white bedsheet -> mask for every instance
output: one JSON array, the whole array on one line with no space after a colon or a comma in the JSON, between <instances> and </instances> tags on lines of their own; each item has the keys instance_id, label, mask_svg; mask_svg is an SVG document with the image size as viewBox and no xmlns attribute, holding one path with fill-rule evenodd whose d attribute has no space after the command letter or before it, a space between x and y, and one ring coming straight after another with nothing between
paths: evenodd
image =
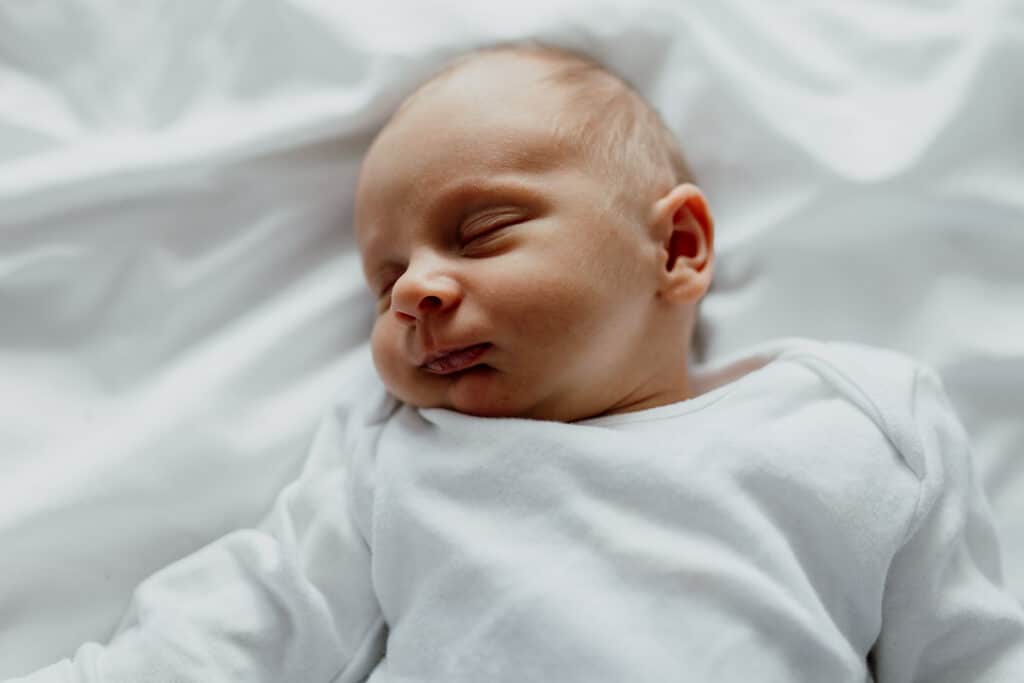
<instances>
[{"instance_id":1,"label":"white bedsheet","mask_svg":"<svg viewBox=\"0 0 1024 683\"><path fill-rule=\"evenodd\" d=\"M633 80L675 128L718 219L716 286L703 307L706 356L715 359L760 338L797 335L858 340L908 351L937 366L971 436L1005 542L1007 575L1018 596L1024 597L1024 267L1024 5L1007 0L763 4L750 0L474 3L408 0L142 3L108 0L0 2L0 677L19 674L65 656L86 639L104 640L114 627L133 587L147 574L233 528L254 523L303 462L317 417L334 401L355 400L373 379L364 345L371 315L349 229L354 177L365 145L403 95L453 53L494 40L533 36L588 50Z\"/></svg>"}]
</instances>

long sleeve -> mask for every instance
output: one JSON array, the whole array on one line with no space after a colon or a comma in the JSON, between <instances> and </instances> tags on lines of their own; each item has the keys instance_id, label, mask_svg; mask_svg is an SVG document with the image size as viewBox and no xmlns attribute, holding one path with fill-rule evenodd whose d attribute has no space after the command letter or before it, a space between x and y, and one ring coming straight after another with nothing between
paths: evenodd
<instances>
[{"instance_id":1,"label":"long sleeve","mask_svg":"<svg viewBox=\"0 0 1024 683\"><path fill-rule=\"evenodd\" d=\"M342 682L363 680L381 656L385 628L371 584L369 550L356 519L359 445L345 440L343 425L333 416L323 422L313 446L312 465L279 495L270 514L259 528L234 532L151 576L138 587L117 635L106 647L93 643L82 646L73 657L21 679L16 683L221 683Z\"/></svg>"},{"instance_id":2,"label":"long sleeve","mask_svg":"<svg viewBox=\"0 0 1024 683\"><path fill-rule=\"evenodd\" d=\"M900 446L921 484L916 513L904 543L890 566L883 607L883 628L874 650L878 683L1013 683L1024 680L1024 609L1003 586L998 545L990 511L972 467L966 435L947 402L939 379L930 370L919 371L913 389L911 421Z\"/></svg>"}]
</instances>

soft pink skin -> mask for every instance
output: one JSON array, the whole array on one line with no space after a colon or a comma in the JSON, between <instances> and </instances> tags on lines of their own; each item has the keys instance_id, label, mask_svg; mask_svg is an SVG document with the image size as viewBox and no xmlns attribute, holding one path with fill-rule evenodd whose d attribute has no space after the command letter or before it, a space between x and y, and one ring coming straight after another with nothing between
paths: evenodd
<instances>
[{"instance_id":1,"label":"soft pink skin","mask_svg":"<svg viewBox=\"0 0 1024 683\"><path fill-rule=\"evenodd\" d=\"M662 405L691 397L686 361L694 306L711 283L712 222L702 195L692 184L655 188L628 209L611 202L608 177L556 139L547 124L564 106L560 92L536 82L545 70L536 60L505 56L471 64L415 100L378 136L364 162L357 194L356 227L368 284L381 295L372 337L373 358L382 380L399 400L421 407L442 407L480 416L511 416L565 421ZM433 354L486 342L492 344L472 368L440 374L422 366Z\"/></svg>"}]
</instances>

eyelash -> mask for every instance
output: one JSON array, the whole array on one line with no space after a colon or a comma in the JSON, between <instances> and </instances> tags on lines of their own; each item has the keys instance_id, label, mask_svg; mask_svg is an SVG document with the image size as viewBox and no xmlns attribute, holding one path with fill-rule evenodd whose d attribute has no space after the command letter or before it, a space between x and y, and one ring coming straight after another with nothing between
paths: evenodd
<instances>
[{"instance_id":1,"label":"eyelash","mask_svg":"<svg viewBox=\"0 0 1024 683\"><path fill-rule=\"evenodd\" d=\"M461 241L462 246L464 247L484 238L491 236L496 232L510 226L516 222L515 220L510 220L506 221L499 221L485 227L478 232L469 237L468 239L464 238Z\"/></svg>"}]
</instances>

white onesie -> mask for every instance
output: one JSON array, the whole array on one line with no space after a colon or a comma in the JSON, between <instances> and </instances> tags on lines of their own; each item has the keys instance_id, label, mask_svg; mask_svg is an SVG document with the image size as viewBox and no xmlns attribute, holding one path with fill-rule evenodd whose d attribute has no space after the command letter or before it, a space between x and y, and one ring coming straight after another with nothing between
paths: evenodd
<instances>
[{"instance_id":1,"label":"white onesie","mask_svg":"<svg viewBox=\"0 0 1024 683\"><path fill-rule=\"evenodd\" d=\"M936 375L897 354L853 346L789 340L697 377L708 389L691 401L575 423L473 418L446 410L399 407L334 415L322 426L307 472L283 492L262 528L234 532L152 576L138 588L123 627L108 647L88 643L69 659L20 680L25 683L224 683L434 682L438 683L587 682L839 683L844 682L1018 683L1024 680L1024 610L1001 586L999 551L987 506L972 470L965 435L947 403Z\"/></svg>"}]
</instances>

